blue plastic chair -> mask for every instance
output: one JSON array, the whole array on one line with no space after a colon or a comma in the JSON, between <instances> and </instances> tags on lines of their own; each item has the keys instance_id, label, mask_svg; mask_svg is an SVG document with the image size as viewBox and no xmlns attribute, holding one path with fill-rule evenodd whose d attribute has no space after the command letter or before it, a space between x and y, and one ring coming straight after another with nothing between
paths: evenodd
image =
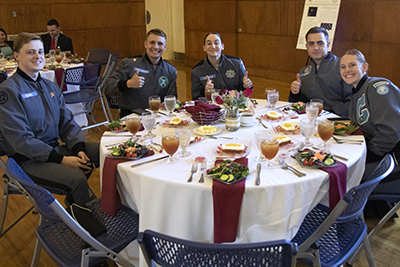
<instances>
[{"instance_id":1,"label":"blue plastic chair","mask_svg":"<svg viewBox=\"0 0 400 267\"><path fill-rule=\"evenodd\" d=\"M35 208L35 202L30 196L18 182L14 181L7 176L6 166L4 161L0 158L0 167L5 174L3 176L3 190L2 203L0 213L0 238L6 234L10 230L21 220L31 211ZM8 205L9 195L25 195L32 204L29 209L25 212L9 226L3 232ZM6 156L6 154L0 146L0 157Z\"/></svg>"},{"instance_id":2,"label":"blue plastic chair","mask_svg":"<svg viewBox=\"0 0 400 267\"><path fill-rule=\"evenodd\" d=\"M350 189L329 214L329 207L319 204L307 214L298 232L292 241L299 245L298 260L307 264L315 266L340 266L346 262L362 243L368 260L369 266L376 266L374 261L367 234L367 227L363 218L363 210L369 196L379 182L390 174L394 167L394 160L390 155L386 155L366 182Z\"/></svg>"},{"instance_id":3,"label":"blue plastic chair","mask_svg":"<svg viewBox=\"0 0 400 267\"><path fill-rule=\"evenodd\" d=\"M107 124L109 121L108 115L102 96L99 86L100 80L101 64L92 64L83 66L65 69L63 76L62 81L60 88L63 88L64 84L70 85L74 85L79 86L80 90L75 91L71 92L63 92L64 98L66 104L75 104L80 103L84 104L84 109L80 112L74 114L74 115L85 114L94 122L94 124L81 128L84 130L96 127ZM106 121L97 124L92 114L94 102L98 98L101 102Z\"/></svg>"},{"instance_id":4,"label":"blue plastic chair","mask_svg":"<svg viewBox=\"0 0 400 267\"><path fill-rule=\"evenodd\" d=\"M148 266L152 266L152 260L163 267L182 266L180 267L193 266L265 266L284 267L295 266L296 260L297 245L286 240L264 242L244 244L213 244L190 241L176 238L149 230L139 233L138 241L147 262Z\"/></svg>"},{"instance_id":5,"label":"blue plastic chair","mask_svg":"<svg viewBox=\"0 0 400 267\"><path fill-rule=\"evenodd\" d=\"M108 258L123 266L133 266L130 262L116 254L138 237L138 223L139 215L124 205L115 217L107 215L100 209L101 199L96 199L88 203L87 206L98 221L104 225L107 230L94 238L73 219L53 196L45 189L36 185L11 157L6 164L7 173L15 180L19 182L34 199L41 215L41 222L36 231L38 240L32 266L37 266L42 246L50 256L61 266L92 266Z\"/></svg>"}]
</instances>

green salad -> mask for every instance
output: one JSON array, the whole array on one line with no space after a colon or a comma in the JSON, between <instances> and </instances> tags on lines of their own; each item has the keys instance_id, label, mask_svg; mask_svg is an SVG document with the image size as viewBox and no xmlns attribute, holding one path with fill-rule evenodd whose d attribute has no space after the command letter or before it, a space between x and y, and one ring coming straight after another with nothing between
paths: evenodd
<instances>
[{"instance_id":1,"label":"green salad","mask_svg":"<svg viewBox=\"0 0 400 267\"><path fill-rule=\"evenodd\" d=\"M340 122L334 122L334 133L337 134L350 134L354 132L357 128L354 124L350 123Z\"/></svg>"},{"instance_id":2,"label":"green salad","mask_svg":"<svg viewBox=\"0 0 400 267\"><path fill-rule=\"evenodd\" d=\"M119 131L126 130L126 124L124 120L118 120L116 121L111 121L108 126L108 128L112 131Z\"/></svg>"},{"instance_id":3,"label":"green salad","mask_svg":"<svg viewBox=\"0 0 400 267\"><path fill-rule=\"evenodd\" d=\"M212 169L207 170L207 174L215 179L221 180L221 181L225 182L232 183L241 179L249 175L249 168L239 163L234 162L230 160L225 160L220 163L216 164Z\"/></svg>"}]
</instances>

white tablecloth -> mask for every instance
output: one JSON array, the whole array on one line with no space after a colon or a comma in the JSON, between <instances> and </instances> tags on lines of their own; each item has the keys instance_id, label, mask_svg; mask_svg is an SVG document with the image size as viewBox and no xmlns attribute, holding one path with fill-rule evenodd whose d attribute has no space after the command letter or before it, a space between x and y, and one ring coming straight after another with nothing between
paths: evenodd
<instances>
[{"instance_id":1,"label":"white tablecloth","mask_svg":"<svg viewBox=\"0 0 400 267\"><path fill-rule=\"evenodd\" d=\"M140 214L139 230L143 231L149 229L177 237L202 242L213 242L213 217L212 180L206 178L204 185L198 183L200 172L195 173L192 183L186 183L190 172L191 164L195 156L206 156L209 166L216 160L212 149L224 139L208 139L189 146L188 150L193 154L189 158L180 158L179 163L171 165L164 164L164 160L133 168L129 167L134 163L148 160L144 159L122 163L117 166L119 177L118 183L124 202ZM254 159L259 152L255 146L254 131L264 129L260 124L250 127L242 127L236 132L228 132L222 124L216 124L224 130L217 136L231 136L244 140L252 140L251 152L248 156L250 173L246 180L246 188L243 198L237 236L236 243L254 242L293 238L306 214L318 203L322 201L327 205L327 193L329 189L329 178L326 172L316 169L301 168L293 158L287 157L287 163L305 172L307 176L300 178L278 167L276 157L273 161L276 167L267 169L264 165L261 172L261 186L255 186L255 171L257 163ZM329 140L332 147L330 151L350 159L345 163L348 167L348 189L359 184L364 170L366 151L365 144L361 145L336 144L333 140ZM129 139L129 137L118 137L108 133L101 139L101 163L104 159L104 155L107 151L105 145ZM138 258L137 244L133 244L126 249L124 256L134 261ZM155 142L159 143L163 132L175 130L157 126ZM266 101L260 100L256 111L257 115L266 114ZM300 143L304 138L300 135L290 135L295 144ZM318 138L311 138L312 142L317 145L323 142ZM191 129L199 126L195 123L190 124ZM163 121L167 118L162 116L159 120ZM140 266L145 266L141 259ZM159 157L159 153L151 158ZM229 200L226 205L229 209Z\"/></svg>"}]
</instances>

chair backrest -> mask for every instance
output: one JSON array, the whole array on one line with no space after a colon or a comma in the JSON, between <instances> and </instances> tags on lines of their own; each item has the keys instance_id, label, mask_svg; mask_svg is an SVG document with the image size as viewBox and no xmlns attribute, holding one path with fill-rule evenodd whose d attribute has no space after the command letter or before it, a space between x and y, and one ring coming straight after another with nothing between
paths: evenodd
<instances>
[{"instance_id":1,"label":"chair backrest","mask_svg":"<svg viewBox=\"0 0 400 267\"><path fill-rule=\"evenodd\" d=\"M145 256L148 266L151 266L151 259L162 266L252 266L264 266L285 267L291 265L297 253L297 244L284 240L244 244L213 244L190 241L176 238L149 230L139 233L138 241Z\"/></svg>"},{"instance_id":2,"label":"chair backrest","mask_svg":"<svg viewBox=\"0 0 400 267\"><path fill-rule=\"evenodd\" d=\"M7 74L4 72L0 72L0 84L6 80L7 78Z\"/></svg>"},{"instance_id":3,"label":"chair backrest","mask_svg":"<svg viewBox=\"0 0 400 267\"><path fill-rule=\"evenodd\" d=\"M108 64L111 58L111 51L107 49L91 49L88 53L86 61L89 63L93 64L97 63L103 65L101 66Z\"/></svg>"},{"instance_id":4,"label":"chair backrest","mask_svg":"<svg viewBox=\"0 0 400 267\"><path fill-rule=\"evenodd\" d=\"M110 119L114 119L110 110L111 109L119 109L119 102L121 95L119 92L118 94L112 95L107 95L103 94L106 99L107 105L107 109ZM109 68L108 67L108 72L103 75L104 77L100 86L100 88L103 88L106 83L114 70L119 59L119 54L115 54L113 57L112 61Z\"/></svg>"},{"instance_id":5,"label":"chair backrest","mask_svg":"<svg viewBox=\"0 0 400 267\"><path fill-rule=\"evenodd\" d=\"M63 76L62 83L60 87L62 88L64 84L77 85L84 87L87 85L91 84L95 84L99 77L101 69L99 64L90 64L92 65L88 65L71 68L65 69Z\"/></svg>"},{"instance_id":6,"label":"chair backrest","mask_svg":"<svg viewBox=\"0 0 400 267\"><path fill-rule=\"evenodd\" d=\"M394 166L394 161L391 155L387 154L381 161L372 174L368 177L367 181L349 190L343 198L348 204L347 206L341 213L337 220L338 222L348 220L357 217L362 213L369 196L382 179L386 178L393 170Z\"/></svg>"},{"instance_id":7,"label":"chair backrest","mask_svg":"<svg viewBox=\"0 0 400 267\"><path fill-rule=\"evenodd\" d=\"M54 213L54 212L49 205L51 203L56 199L45 189L36 185L31 179L22 169L15 161L13 158L8 158L6 165L6 171L7 175L20 184L30 195L35 201L41 215L47 219L59 220L58 215Z\"/></svg>"}]
</instances>

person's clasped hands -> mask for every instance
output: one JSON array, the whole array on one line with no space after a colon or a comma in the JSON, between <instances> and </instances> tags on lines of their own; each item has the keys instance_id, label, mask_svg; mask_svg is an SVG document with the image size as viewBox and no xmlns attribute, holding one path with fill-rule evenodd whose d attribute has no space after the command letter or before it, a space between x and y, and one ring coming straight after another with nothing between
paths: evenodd
<instances>
[{"instance_id":1,"label":"person's clasped hands","mask_svg":"<svg viewBox=\"0 0 400 267\"><path fill-rule=\"evenodd\" d=\"M301 74L297 73L297 78L296 80L292 82L291 86L291 90L292 94L298 94L300 91L301 84L300 75Z\"/></svg>"},{"instance_id":2,"label":"person's clasped hands","mask_svg":"<svg viewBox=\"0 0 400 267\"><path fill-rule=\"evenodd\" d=\"M80 151L77 156L64 156L61 162L61 164L62 164L81 171L86 174L91 172L95 167L87 156L85 152L81 151Z\"/></svg>"},{"instance_id":3,"label":"person's clasped hands","mask_svg":"<svg viewBox=\"0 0 400 267\"><path fill-rule=\"evenodd\" d=\"M127 87L132 88L141 88L144 84L145 82L145 78L141 76L139 76L139 70L140 69L136 68L136 72L135 73L132 77L132 78L127 81Z\"/></svg>"}]
</instances>

